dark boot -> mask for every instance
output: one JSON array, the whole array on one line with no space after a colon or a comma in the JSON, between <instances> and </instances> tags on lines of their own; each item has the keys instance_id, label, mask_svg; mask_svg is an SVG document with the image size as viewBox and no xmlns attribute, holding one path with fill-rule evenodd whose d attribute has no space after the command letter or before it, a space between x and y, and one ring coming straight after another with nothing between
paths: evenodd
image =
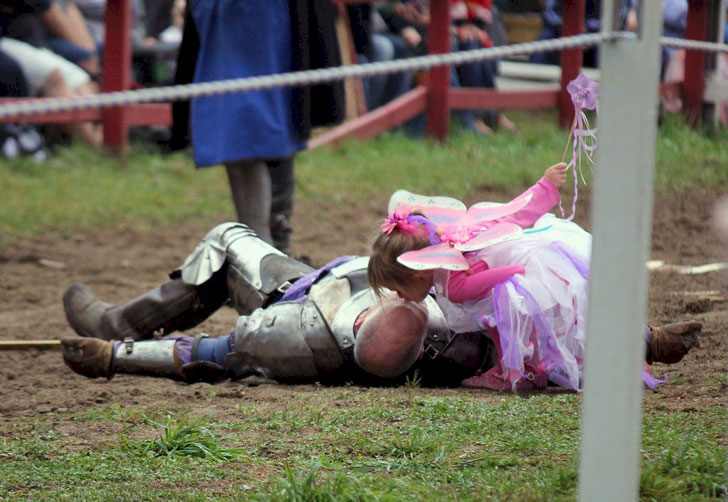
<instances>
[{"instance_id":1,"label":"dark boot","mask_svg":"<svg viewBox=\"0 0 728 502\"><path fill-rule=\"evenodd\" d=\"M649 365L655 362L659 362L667 364L672 364L678 362L689 352L691 348L700 346L698 336L702 328L702 324L696 321L684 321L656 327L650 327L652 334L651 340L647 344L646 360Z\"/></svg>"},{"instance_id":2,"label":"dark boot","mask_svg":"<svg viewBox=\"0 0 728 502\"><path fill-rule=\"evenodd\" d=\"M292 230L291 221L294 204L295 183L293 158L266 162L270 173L272 194L270 218L270 229L274 246L287 255L292 256L291 238Z\"/></svg>"},{"instance_id":3,"label":"dark boot","mask_svg":"<svg viewBox=\"0 0 728 502\"><path fill-rule=\"evenodd\" d=\"M227 266L222 268L201 286L193 286L185 283L180 279L173 279L121 306L115 306L99 300L90 288L82 284L75 284L68 288L63 297L64 308L69 324L80 336L98 338L106 340L122 340L126 338L140 340L152 337L155 333L166 334L191 328L202 322L223 305L229 296L225 279Z\"/></svg>"},{"instance_id":4,"label":"dark boot","mask_svg":"<svg viewBox=\"0 0 728 502\"><path fill-rule=\"evenodd\" d=\"M239 222L248 226L263 240L269 243L273 242L270 231L271 199L272 195L271 180L268 166L264 161L256 160L247 160L225 164L233 200Z\"/></svg>"}]
</instances>

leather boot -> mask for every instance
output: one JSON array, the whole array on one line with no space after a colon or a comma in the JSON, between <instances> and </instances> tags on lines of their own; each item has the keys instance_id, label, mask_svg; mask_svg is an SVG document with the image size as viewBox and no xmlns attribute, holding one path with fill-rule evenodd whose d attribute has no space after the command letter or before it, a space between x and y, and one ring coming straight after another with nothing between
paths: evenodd
<instances>
[{"instance_id":1,"label":"leather boot","mask_svg":"<svg viewBox=\"0 0 728 502\"><path fill-rule=\"evenodd\" d=\"M702 328L702 324L696 321L684 321L656 327L649 326L652 333L652 339L647 343L646 362L649 364L656 362L671 364L678 362L689 352L691 348L700 346L698 336Z\"/></svg>"},{"instance_id":2,"label":"leather boot","mask_svg":"<svg viewBox=\"0 0 728 502\"><path fill-rule=\"evenodd\" d=\"M245 224L255 232L261 239L269 244L273 242L270 230L271 203L272 193L270 172L266 162L259 160L244 160L225 164L232 196L239 222Z\"/></svg>"},{"instance_id":3,"label":"leather boot","mask_svg":"<svg viewBox=\"0 0 728 502\"><path fill-rule=\"evenodd\" d=\"M272 195L270 217L270 229L274 246L287 255L292 256L291 238L292 230L291 220L293 211L295 183L293 158L266 161L270 172Z\"/></svg>"},{"instance_id":4,"label":"leather boot","mask_svg":"<svg viewBox=\"0 0 728 502\"><path fill-rule=\"evenodd\" d=\"M106 340L122 340L126 338L137 340L152 338L155 332L166 334L191 328L202 322L223 305L229 296L225 279L228 267L223 267L201 286L194 286L187 284L180 279L172 279L123 305L115 306L98 299L91 289L82 284L74 284L65 291L63 298L64 308L69 324L80 336L98 338Z\"/></svg>"},{"instance_id":5,"label":"leather boot","mask_svg":"<svg viewBox=\"0 0 728 502\"><path fill-rule=\"evenodd\" d=\"M113 354L113 342L90 338L67 337L61 339L61 345L64 362L75 372L81 375L91 378L103 377L110 378L114 375L111 366Z\"/></svg>"}]
</instances>

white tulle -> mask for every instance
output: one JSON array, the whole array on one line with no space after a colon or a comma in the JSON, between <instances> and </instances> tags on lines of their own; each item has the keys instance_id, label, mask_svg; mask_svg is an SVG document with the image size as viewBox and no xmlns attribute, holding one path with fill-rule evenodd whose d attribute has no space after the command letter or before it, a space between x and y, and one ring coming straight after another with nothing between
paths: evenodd
<instances>
[{"instance_id":1,"label":"white tulle","mask_svg":"<svg viewBox=\"0 0 728 502\"><path fill-rule=\"evenodd\" d=\"M575 389L580 389L585 345L588 281L588 268L592 236L574 223L546 214L520 239L491 246L478 252L477 256L493 268L508 265L523 265L526 274L519 274L492 289L484 299L458 304L446 300L448 271L441 270L436 273L435 280L438 301L452 329L457 332L468 332L496 326L502 351L501 365L504 377L513 383L532 372L545 373L554 383Z\"/></svg>"}]
</instances>

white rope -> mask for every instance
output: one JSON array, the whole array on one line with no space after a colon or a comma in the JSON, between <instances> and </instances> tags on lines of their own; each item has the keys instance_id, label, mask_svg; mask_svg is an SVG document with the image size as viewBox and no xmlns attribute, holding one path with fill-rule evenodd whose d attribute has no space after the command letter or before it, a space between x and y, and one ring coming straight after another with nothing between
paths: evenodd
<instances>
[{"instance_id":1,"label":"white rope","mask_svg":"<svg viewBox=\"0 0 728 502\"><path fill-rule=\"evenodd\" d=\"M662 46L667 47L678 48L697 51L719 53L728 53L728 44L717 43L668 37L661 37L660 41Z\"/></svg>"},{"instance_id":2,"label":"white rope","mask_svg":"<svg viewBox=\"0 0 728 502\"><path fill-rule=\"evenodd\" d=\"M283 87L300 86L325 83L352 77L363 77L394 72L423 70L445 65L456 65L476 61L497 59L540 52L595 46L607 42L635 39L635 34L626 32L600 32L556 39L442 54L429 55L391 61L288 73L218 81L95 94L89 96L32 100L0 104L0 118L4 118L52 112L60 112L158 102L170 102L206 96Z\"/></svg>"},{"instance_id":3,"label":"white rope","mask_svg":"<svg viewBox=\"0 0 728 502\"><path fill-rule=\"evenodd\" d=\"M0 104L0 118L7 118L52 112L60 112L148 103L177 101L200 97L281 87L290 87L325 83L352 77L365 77L381 74L408 71L419 71L445 65L456 65L477 61L490 60L542 52L594 46L607 42L635 39L635 34L626 32L602 32L555 39L443 54L430 55L390 61L264 76L134 90L98 94L80 97L51 98ZM662 46L709 52L728 53L728 45L666 37L661 37Z\"/></svg>"}]
</instances>

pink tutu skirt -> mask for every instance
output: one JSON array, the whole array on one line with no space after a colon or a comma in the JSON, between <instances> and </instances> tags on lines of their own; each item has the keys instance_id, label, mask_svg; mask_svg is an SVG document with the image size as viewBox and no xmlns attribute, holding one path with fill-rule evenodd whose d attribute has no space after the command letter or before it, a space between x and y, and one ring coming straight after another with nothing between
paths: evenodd
<instances>
[{"instance_id":1,"label":"pink tutu skirt","mask_svg":"<svg viewBox=\"0 0 728 502\"><path fill-rule=\"evenodd\" d=\"M515 389L519 381L526 379L533 381L544 377L558 385L576 390L581 389L585 343L591 235L574 223L546 213L519 239L494 245L477 252L479 257L491 268L518 264L525 268L525 274L518 274L495 286L486 297L476 301L457 304L446 299L447 270L438 270L435 280L438 301L452 329L457 332L489 330L499 351L500 367L495 369L495 375Z\"/></svg>"}]
</instances>

